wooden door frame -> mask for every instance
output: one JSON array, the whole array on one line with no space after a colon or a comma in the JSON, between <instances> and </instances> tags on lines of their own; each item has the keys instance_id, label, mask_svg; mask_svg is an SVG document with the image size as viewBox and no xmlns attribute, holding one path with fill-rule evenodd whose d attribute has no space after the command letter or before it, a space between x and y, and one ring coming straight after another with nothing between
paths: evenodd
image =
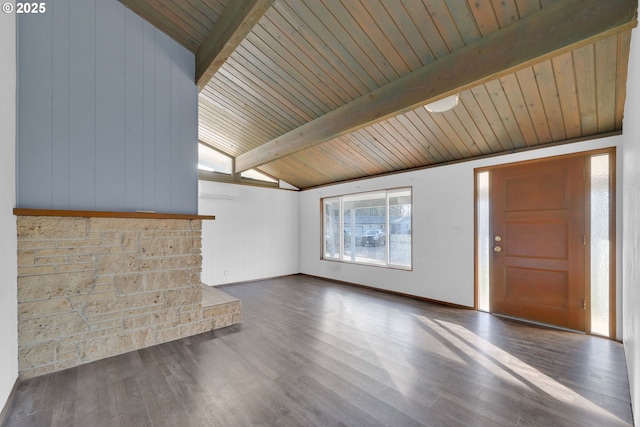
<instances>
[{"instance_id":1,"label":"wooden door frame","mask_svg":"<svg viewBox=\"0 0 640 427\"><path fill-rule=\"evenodd\" d=\"M609 154L609 188L610 192L609 207L609 314L609 339L616 340L617 332L617 291L616 237L616 147L609 147L600 149L571 153L560 155L505 163L497 165L474 168L474 309L478 311L479 285L478 222L478 173L507 167L518 166L572 157L585 157L585 205L587 242L585 249L585 298L586 302L585 317L585 333L591 334L591 247L590 243L591 231L590 180L586 178L590 177L590 165L587 159L596 155Z\"/></svg>"}]
</instances>

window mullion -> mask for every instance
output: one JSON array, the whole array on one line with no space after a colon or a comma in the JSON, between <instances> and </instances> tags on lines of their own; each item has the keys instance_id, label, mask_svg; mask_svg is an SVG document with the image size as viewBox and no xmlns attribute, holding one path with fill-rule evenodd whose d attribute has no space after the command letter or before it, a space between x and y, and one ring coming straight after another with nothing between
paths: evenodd
<instances>
[{"instance_id":1,"label":"window mullion","mask_svg":"<svg viewBox=\"0 0 640 427\"><path fill-rule=\"evenodd\" d=\"M340 197L339 212L339 233L340 249L339 258L341 261L344 260L344 201L342 196Z\"/></svg>"},{"instance_id":2,"label":"window mullion","mask_svg":"<svg viewBox=\"0 0 640 427\"><path fill-rule=\"evenodd\" d=\"M390 249L389 251L390 243L390 223L389 218L390 214L389 209L389 192L385 192L385 199L386 203L385 212L385 241L386 261L386 265L389 266L390 264Z\"/></svg>"}]
</instances>

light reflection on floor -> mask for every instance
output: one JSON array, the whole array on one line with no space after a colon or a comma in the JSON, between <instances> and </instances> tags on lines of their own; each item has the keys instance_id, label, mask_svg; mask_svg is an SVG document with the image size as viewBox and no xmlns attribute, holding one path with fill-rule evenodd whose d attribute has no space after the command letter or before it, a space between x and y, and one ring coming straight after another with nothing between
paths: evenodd
<instances>
[{"instance_id":1,"label":"light reflection on floor","mask_svg":"<svg viewBox=\"0 0 640 427\"><path fill-rule=\"evenodd\" d=\"M441 337L478 364L504 382L538 394L543 393L556 400L573 406L580 410L616 424L624 424L624 421L581 395L493 344L460 325L442 320L432 320L424 316L414 315L422 324Z\"/></svg>"}]
</instances>

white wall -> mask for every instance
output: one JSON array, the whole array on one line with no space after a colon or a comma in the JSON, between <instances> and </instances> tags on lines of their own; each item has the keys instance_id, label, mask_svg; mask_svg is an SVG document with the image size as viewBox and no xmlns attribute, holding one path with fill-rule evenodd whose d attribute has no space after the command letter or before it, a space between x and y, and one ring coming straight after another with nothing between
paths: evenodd
<instances>
[{"instance_id":1,"label":"white wall","mask_svg":"<svg viewBox=\"0 0 640 427\"><path fill-rule=\"evenodd\" d=\"M200 181L199 214L204 215L216 215L216 221L203 221L203 236L202 251L203 261L202 282L212 286L299 273L299 244L298 235L299 223L298 204L299 192L205 181Z\"/></svg>"},{"instance_id":2,"label":"white wall","mask_svg":"<svg viewBox=\"0 0 640 427\"><path fill-rule=\"evenodd\" d=\"M301 253L300 269L302 273L360 284L466 306L474 307L474 168L614 146L622 142L621 135L595 140L439 167L313 189L301 193L300 233ZM404 186L413 186L413 271L407 271L321 260L321 222L320 199L324 197Z\"/></svg>"},{"instance_id":3,"label":"white wall","mask_svg":"<svg viewBox=\"0 0 640 427\"><path fill-rule=\"evenodd\" d=\"M631 51L628 75L627 94L623 126L624 134L622 149L623 165L623 228L624 232L623 243L623 264L622 268L623 292L623 340L628 369L633 410L635 422L640 422L640 34L637 28L632 31Z\"/></svg>"},{"instance_id":4,"label":"white wall","mask_svg":"<svg viewBox=\"0 0 640 427\"><path fill-rule=\"evenodd\" d=\"M3 64L0 68L0 154L0 214L0 343L0 407L4 406L18 374L17 301L17 263L16 220L12 211L15 205L15 192L16 86L16 23L14 14L0 13L0 60Z\"/></svg>"}]
</instances>

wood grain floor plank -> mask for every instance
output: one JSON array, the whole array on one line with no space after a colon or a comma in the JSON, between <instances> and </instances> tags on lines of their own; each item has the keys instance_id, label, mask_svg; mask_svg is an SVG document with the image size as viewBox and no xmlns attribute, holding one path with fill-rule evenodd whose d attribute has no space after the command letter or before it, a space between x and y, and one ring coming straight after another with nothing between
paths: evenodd
<instances>
[{"instance_id":1,"label":"wood grain floor plank","mask_svg":"<svg viewBox=\"0 0 640 427\"><path fill-rule=\"evenodd\" d=\"M9 403L1 427L58 426L386 426L633 426L626 368L622 344L605 339L543 328L470 310L463 310L301 275L227 286L223 291L243 301L243 323L21 382Z\"/></svg>"}]
</instances>

